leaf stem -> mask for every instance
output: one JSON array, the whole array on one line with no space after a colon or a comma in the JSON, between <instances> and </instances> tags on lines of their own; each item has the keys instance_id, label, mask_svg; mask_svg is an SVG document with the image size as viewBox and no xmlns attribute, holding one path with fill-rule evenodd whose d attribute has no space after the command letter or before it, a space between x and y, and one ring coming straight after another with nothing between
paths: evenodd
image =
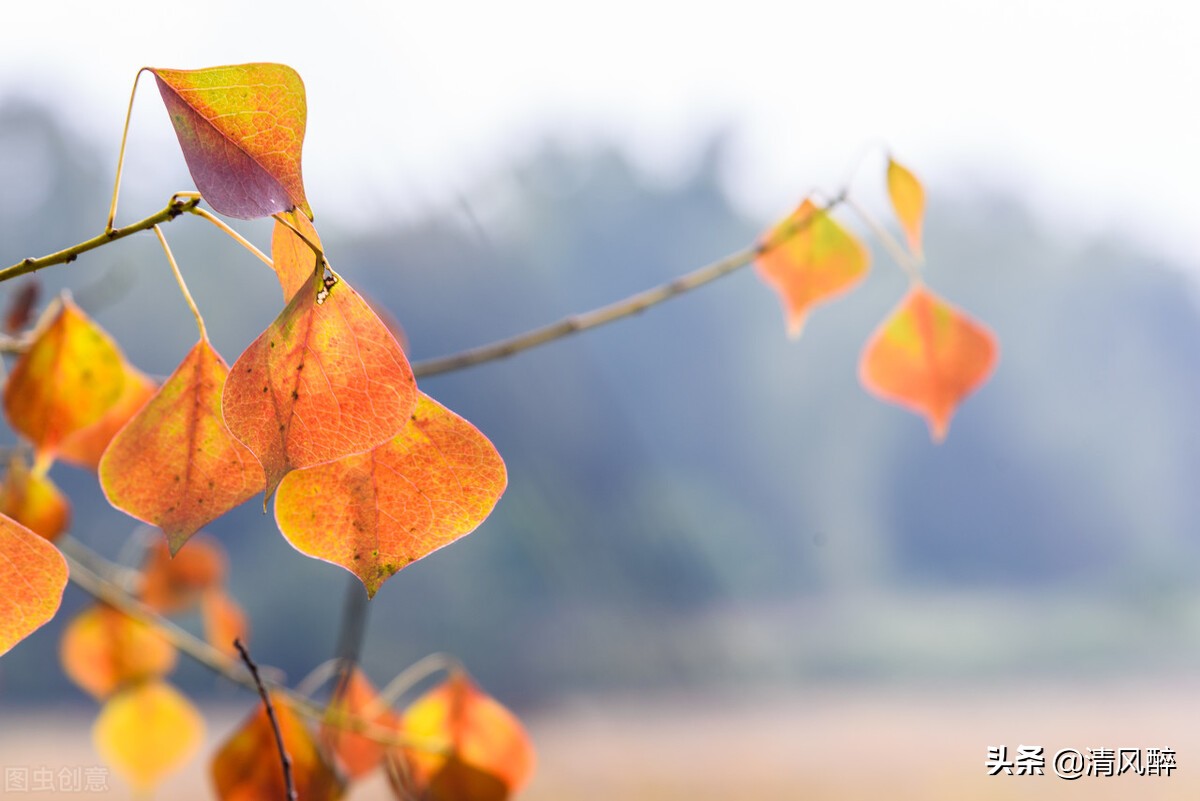
<instances>
[{"instance_id":1,"label":"leaf stem","mask_svg":"<svg viewBox=\"0 0 1200 801\"><path fill-rule=\"evenodd\" d=\"M270 268L274 269L273 260L234 229L215 215L200 207L193 207L189 212L210 222L236 241Z\"/></svg>"},{"instance_id":2,"label":"leaf stem","mask_svg":"<svg viewBox=\"0 0 1200 801\"><path fill-rule=\"evenodd\" d=\"M113 190L109 211L105 227L105 233L112 232L118 203L119 189L122 177L128 132L130 127L132 111L141 74L145 71L144 67L137 72L131 92L121 139Z\"/></svg>"},{"instance_id":3,"label":"leaf stem","mask_svg":"<svg viewBox=\"0 0 1200 801\"><path fill-rule=\"evenodd\" d=\"M152 229L160 242L178 285L185 299L195 318L199 331L201 341L207 341L208 337L204 320L188 288L171 250L159 226L155 225Z\"/></svg>"},{"instance_id":4,"label":"leaf stem","mask_svg":"<svg viewBox=\"0 0 1200 801\"><path fill-rule=\"evenodd\" d=\"M251 674L266 710L269 722L273 732L283 771L285 790L285 800L290 801L299 801L292 771L292 760L286 749L270 695L262 682L257 666L240 640L235 638L234 645Z\"/></svg>"},{"instance_id":5,"label":"leaf stem","mask_svg":"<svg viewBox=\"0 0 1200 801\"><path fill-rule=\"evenodd\" d=\"M438 652L426 656L408 667L390 681L378 695L378 702L389 707L394 706L401 697L419 683L434 673L441 671L451 672L464 670L462 662L452 655Z\"/></svg>"},{"instance_id":6,"label":"leaf stem","mask_svg":"<svg viewBox=\"0 0 1200 801\"><path fill-rule=\"evenodd\" d=\"M0 271L0 283L50 266L73 262L79 255L135 233L150 229L159 224L169 222L196 207L202 200L198 197L186 197L182 195L175 195L163 209L141 220L123 227L106 231L90 239L59 251L39 258L27 258Z\"/></svg>"}]
</instances>

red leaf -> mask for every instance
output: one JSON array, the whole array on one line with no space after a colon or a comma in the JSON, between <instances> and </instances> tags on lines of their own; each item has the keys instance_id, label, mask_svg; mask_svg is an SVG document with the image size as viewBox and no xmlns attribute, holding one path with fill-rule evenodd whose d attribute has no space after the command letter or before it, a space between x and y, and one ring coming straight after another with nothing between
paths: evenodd
<instances>
[{"instance_id":1,"label":"red leaf","mask_svg":"<svg viewBox=\"0 0 1200 801\"><path fill-rule=\"evenodd\" d=\"M916 285L876 331L864 349L860 363L860 378L865 387L874 394L926 416L935 442L943 439L956 406L989 377L996 363L998 350L995 338L987 329L921 286Z\"/></svg>"},{"instance_id":2,"label":"red leaf","mask_svg":"<svg viewBox=\"0 0 1200 801\"><path fill-rule=\"evenodd\" d=\"M174 126L190 172L204 199L218 212L241 219L254 219L297 207L311 219L312 213L305 198L301 170L301 154L306 122L305 88L297 72L281 64L254 63L195 70L151 69Z\"/></svg>"},{"instance_id":3,"label":"red leaf","mask_svg":"<svg viewBox=\"0 0 1200 801\"><path fill-rule=\"evenodd\" d=\"M212 761L212 774L218 797L222 801L261 801L286 798L283 770L273 731L264 705L260 703L253 714L220 748ZM283 699L276 697L272 699L285 750L291 759L294 781L298 797L303 801L334 801L342 796L344 787L322 754L312 735Z\"/></svg>"},{"instance_id":4,"label":"red leaf","mask_svg":"<svg viewBox=\"0 0 1200 801\"><path fill-rule=\"evenodd\" d=\"M344 774L351 780L359 779L374 769L383 761L386 746L339 725L339 718L348 715L369 720L388 730L395 730L399 722L398 716L379 701L376 690L357 666L351 673L345 689L338 701L330 706L321 729L322 741L329 744L330 749L337 758Z\"/></svg>"},{"instance_id":5,"label":"red leaf","mask_svg":"<svg viewBox=\"0 0 1200 801\"><path fill-rule=\"evenodd\" d=\"M284 536L300 552L343 566L361 579L371 597L393 573L475 529L491 511L506 486L506 467L493 446L475 427L422 393L410 422L398 436L371 451L287 474L280 485L275 504L276 520Z\"/></svg>"},{"instance_id":6,"label":"red leaf","mask_svg":"<svg viewBox=\"0 0 1200 801\"><path fill-rule=\"evenodd\" d=\"M221 399L229 369L207 340L202 338L154 396L113 439L102 458L99 469L100 483L110 504L136 518L163 529L175 553L196 530L261 491L264 485L263 470L252 453L230 433L222 418Z\"/></svg>"},{"instance_id":7,"label":"red leaf","mask_svg":"<svg viewBox=\"0 0 1200 801\"><path fill-rule=\"evenodd\" d=\"M266 472L268 497L287 472L367 451L396 436L406 425L416 403L417 393L412 371L398 343L359 295L343 279L319 293L310 288L298 292L273 324L234 363L223 396L224 418L231 431L256 455Z\"/></svg>"}]
</instances>

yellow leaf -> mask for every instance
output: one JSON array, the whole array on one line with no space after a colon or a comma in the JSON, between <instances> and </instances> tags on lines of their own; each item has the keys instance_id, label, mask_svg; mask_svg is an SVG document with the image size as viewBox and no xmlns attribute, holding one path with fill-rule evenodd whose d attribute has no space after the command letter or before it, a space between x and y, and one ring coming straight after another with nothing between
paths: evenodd
<instances>
[{"instance_id":1,"label":"yellow leaf","mask_svg":"<svg viewBox=\"0 0 1200 801\"><path fill-rule=\"evenodd\" d=\"M138 790L144 792L151 789L167 775L183 766L197 751L203 739L204 720L188 699L164 681L149 681L125 689L106 702L93 728L93 738L96 749L108 764Z\"/></svg>"},{"instance_id":2,"label":"yellow leaf","mask_svg":"<svg viewBox=\"0 0 1200 801\"><path fill-rule=\"evenodd\" d=\"M892 205L904 231L911 252L919 258L923 258L922 237L922 229L925 207L925 195L922 185L912 172L889 157L887 173L887 188Z\"/></svg>"}]
</instances>

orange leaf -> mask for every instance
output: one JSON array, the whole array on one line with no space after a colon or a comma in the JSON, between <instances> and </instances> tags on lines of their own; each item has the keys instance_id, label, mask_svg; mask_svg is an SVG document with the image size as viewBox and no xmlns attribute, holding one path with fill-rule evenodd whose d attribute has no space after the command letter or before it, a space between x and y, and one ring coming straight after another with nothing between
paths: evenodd
<instances>
[{"instance_id":1,"label":"orange leaf","mask_svg":"<svg viewBox=\"0 0 1200 801\"><path fill-rule=\"evenodd\" d=\"M445 682L417 700L404 714L400 728L405 734L450 744L449 755L403 748L391 754L394 770L388 771L398 798L417 797L431 801L501 801L520 791L533 773L535 758L533 747L522 725L512 713L478 688L463 671L455 671Z\"/></svg>"},{"instance_id":2,"label":"orange leaf","mask_svg":"<svg viewBox=\"0 0 1200 801\"><path fill-rule=\"evenodd\" d=\"M271 255L274 269L280 282L285 301L289 301L302 286L313 283L318 264L317 257L312 248L287 226L277 220L274 225L271 248ZM313 243L320 247L321 242L315 228L309 219L302 214L286 211L283 215L299 231Z\"/></svg>"},{"instance_id":3,"label":"orange leaf","mask_svg":"<svg viewBox=\"0 0 1200 801\"><path fill-rule=\"evenodd\" d=\"M876 331L864 349L860 363L860 379L867 389L882 398L926 416L935 442L943 439L957 405L988 378L995 366L998 350L994 336L984 327L921 286L916 285Z\"/></svg>"},{"instance_id":4,"label":"orange leaf","mask_svg":"<svg viewBox=\"0 0 1200 801\"><path fill-rule=\"evenodd\" d=\"M68 577L67 565L61 553L45 539L8 517L0 514L0 655L4 654L20 641L54 617L59 608Z\"/></svg>"},{"instance_id":5,"label":"orange leaf","mask_svg":"<svg viewBox=\"0 0 1200 801\"><path fill-rule=\"evenodd\" d=\"M244 643L248 642L249 627L243 610L227 593L217 586L204 592L201 598L201 611L206 641L214 647L232 658L237 658L239 653L233 644L236 639Z\"/></svg>"},{"instance_id":6,"label":"orange leaf","mask_svg":"<svg viewBox=\"0 0 1200 801\"><path fill-rule=\"evenodd\" d=\"M322 741L328 744L330 751L336 756L344 774L352 781L360 778L378 766L384 758L386 746L340 726L337 720L346 715L364 718L394 731L399 723L399 719L392 710L379 702L376 690L359 668L355 667L340 698L329 707L321 731Z\"/></svg>"},{"instance_id":7,"label":"orange leaf","mask_svg":"<svg viewBox=\"0 0 1200 801\"><path fill-rule=\"evenodd\" d=\"M43 474L32 474L23 458L14 454L3 484L0 488L0 512L15 520L51 542L58 537L69 525L71 507L68 500L51 480Z\"/></svg>"},{"instance_id":8,"label":"orange leaf","mask_svg":"<svg viewBox=\"0 0 1200 801\"><path fill-rule=\"evenodd\" d=\"M404 427L416 403L416 386L409 363L393 336L346 281L331 277L320 294L311 287L297 292L283 312L239 358L231 370L223 398L224 417L230 429L258 458L266 471L268 497L288 471L330 461L369 450L395 436Z\"/></svg>"},{"instance_id":9,"label":"orange leaf","mask_svg":"<svg viewBox=\"0 0 1200 801\"><path fill-rule=\"evenodd\" d=\"M82 689L101 701L123 686L166 675L174 668L176 660L175 648L148 625L106 605L95 605L84 610L71 621L65 629L60 644L60 660L66 675Z\"/></svg>"},{"instance_id":10,"label":"orange leaf","mask_svg":"<svg viewBox=\"0 0 1200 801\"><path fill-rule=\"evenodd\" d=\"M303 83L295 70L280 64L255 63L194 70L151 69L173 124L191 174L204 199L219 213L242 219L261 217L298 207L310 220L313 215L305 198L301 169L301 154L306 122L306 101Z\"/></svg>"},{"instance_id":11,"label":"orange leaf","mask_svg":"<svg viewBox=\"0 0 1200 801\"><path fill-rule=\"evenodd\" d=\"M136 788L144 793L155 786L166 775L177 770L193 756L203 742L204 721L191 702L170 684L156 680L137 684L123 690L105 703L94 725L93 738L96 749L104 760Z\"/></svg>"},{"instance_id":12,"label":"orange leaf","mask_svg":"<svg viewBox=\"0 0 1200 801\"><path fill-rule=\"evenodd\" d=\"M213 760L211 767L218 798L222 801L256 801L285 798L285 785L282 766L274 735L264 705L260 703L254 713L220 748ZM276 695L272 700L285 749L291 759L294 782L298 797L304 801L332 801L342 796L344 787L322 754L313 736L285 702Z\"/></svg>"},{"instance_id":13,"label":"orange leaf","mask_svg":"<svg viewBox=\"0 0 1200 801\"><path fill-rule=\"evenodd\" d=\"M162 528L175 553L197 529L253 496L264 487L263 471L252 453L230 434L222 418L221 399L229 369L207 340L202 338L154 396L113 439L101 460L99 471L100 484L111 505L137 518Z\"/></svg>"},{"instance_id":14,"label":"orange leaf","mask_svg":"<svg viewBox=\"0 0 1200 801\"><path fill-rule=\"evenodd\" d=\"M868 253L859 241L832 219L828 212L818 208L809 200L805 200L792 215L774 227L763 239L762 250L756 260L756 268L761 278L778 292L785 308L789 337L799 337L810 308L818 303L830 300L850 289L865 277L869 264Z\"/></svg>"},{"instance_id":15,"label":"orange leaf","mask_svg":"<svg viewBox=\"0 0 1200 801\"><path fill-rule=\"evenodd\" d=\"M113 406L96 422L67 436L61 441L58 457L63 461L96 471L103 453L114 436L145 404L154 394L157 389L155 382L127 363L123 363L125 379L122 392Z\"/></svg>"},{"instance_id":16,"label":"orange leaf","mask_svg":"<svg viewBox=\"0 0 1200 801\"><path fill-rule=\"evenodd\" d=\"M142 570L143 574L140 596L143 603L159 612L168 614L186 611L194 606L205 592L218 587L224 580L227 568L226 554L218 540L206 534L199 534L191 539L188 546L172 557L166 542L158 539L147 549Z\"/></svg>"},{"instance_id":17,"label":"orange leaf","mask_svg":"<svg viewBox=\"0 0 1200 801\"><path fill-rule=\"evenodd\" d=\"M887 173L887 188L894 210L905 232L910 251L918 257L922 257L922 229L925 207L925 195L922 185L912 172L889 157Z\"/></svg>"},{"instance_id":18,"label":"orange leaf","mask_svg":"<svg viewBox=\"0 0 1200 801\"><path fill-rule=\"evenodd\" d=\"M119 400L125 379L124 362L120 352L104 331L97 326L68 298L64 296L55 315L37 334L30 348L16 363L5 387L4 398L5 411L13 427L36 446L39 464L48 464L65 437L98 421Z\"/></svg>"},{"instance_id":19,"label":"orange leaf","mask_svg":"<svg viewBox=\"0 0 1200 801\"><path fill-rule=\"evenodd\" d=\"M288 474L280 485L275 505L276 520L285 538L300 552L343 566L359 577L372 597L382 583L401 568L472 531L488 516L507 484L504 463L490 442L472 425L422 393L409 425L395 438L373 450Z\"/></svg>"}]
</instances>

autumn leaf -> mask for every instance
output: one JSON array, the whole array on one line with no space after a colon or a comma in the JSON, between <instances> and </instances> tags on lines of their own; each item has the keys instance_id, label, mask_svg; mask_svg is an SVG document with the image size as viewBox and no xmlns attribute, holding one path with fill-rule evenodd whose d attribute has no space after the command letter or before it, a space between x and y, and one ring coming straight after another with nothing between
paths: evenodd
<instances>
[{"instance_id":1,"label":"autumn leaf","mask_svg":"<svg viewBox=\"0 0 1200 801\"><path fill-rule=\"evenodd\" d=\"M282 288L285 301L289 301L302 286L313 283L318 265L317 256L311 246L294 231L282 222L276 220L272 234L271 255L274 269ZM283 216L312 243L320 247L321 242L315 228L309 219L302 214L286 211Z\"/></svg>"},{"instance_id":2,"label":"autumn leaf","mask_svg":"<svg viewBox=\"0 0 1200 801\"><path fill-rule=\"evenodd\" d=\"M849 290L865 277L869 264L868 253L861 243L835 221L826 210L817 208L810 200L805 200L793 214L765 234L755 265L760 277L777 291L784 305L789 336L798 337L811 307L821 302L827 301Z\"/></svg>"},{"instance_id":3,"label":"autumn leaf","mask_svg":"<svg viewBox=\"0 0 1200 801\"><path fill-rule=\"evenodd\" d=\"M285 538L300 552L345 567L361 579L371 597L393 573L475 529L488 516L507 484L504 463L490 442L472 425L422 393L410 422L398 436L373 450L288 474L280 485L275 504L276 521Z\"/></svg>"},{"instance_id":4,"label":"autumn leaf","mask_svg":"<svg viewBox=\"0 0 1200 801\"><path fill-rule=\"evenodd\" d=\"M78 686L99 700L103 700L122 687L167 675L175 667L176 649L149 625L107 605L94 605L81 612L65 628L60 645L60 658L65 674Z\"/></svg>"},{"instance_id":5,"label":"autumn leaf","mask_svg":"<svg viewBox=\"0 0 1200 801\"><path fill-rule=\"evenodd\" d=\"M169 614L188 611L200 602L204 593L222 585L227 571L227 557L221 544L212 536L202 533L195 536L173 558L165 541L157 540L147 548L142 568L142 580L139 596L143 603L160 613Z\"/></svg>"},{"instance_id":6,"label":"autumn leaf","mask_svg":"<svg viewBox=\"0 0 1200 801\"><path fill-rule=\"evenodd\" d=\"M303 83L295 70L280 64L255 63L194 70L151 69L173 124L190 173L204 199L219 213L242 219L254 219L298 207L310 220L313 216L305 197L301 169L301 155L306 123L306 101Z\"/></svg>"},{"instance_id":7,"label":"autumn leaf","mask_svg":"<svg viewBox=\"0 0 1200 801\"><path fill-rule=\"evenodd\" d=\"M16 644L54 617L59 608L68 577L67 564L61 553L45 539L9 517L0 515L0 656L8 651Z\"/></svg>"},{"instance_id":8,"label":"autumn leaf","mask_svg":"<svg viewBox=\"0 0 1200 801\"><path fill-rule=\"evenodd\" d=\"M202 595L200 605L205 638L209 644L231 658L236 658L239 654L233 643L236 639L244 643L248 641L249 626L244 612L234 599L218 586L205 591Z\"/></svg>"},{"instance_id":9,"label":"autumn leaf","mask_svg":"<svg viewBox=\"0 0 1200 801\"><path fill-rule=\"evenodd\" d=\"M0 512L52 542L69 526L71 504L46 474L31 473L24 459L15 454L10 460L8 471L0 488Z\"/></svg>"},{"instance_id":10,"label":"autumn leaf","mask_svg":"<svg viewBox=\"0 0 1200 801\"><path fill-rule=\"evenodd\" d=\"M211 770L218 797L221 801L260 801L264 799L281 799L286 797L283 771L273 731L264 705L260 703L253 714L222 745L212 761ZM344 787L322 754L313 736L283 699L276 697L272 701L285 749L291 759L293 777L298 797L304 801L334 801L342 796Z\"/></svg>"},{"instance_id":11,"label":"autumn leaf","mask_svg":"<svg viewBox=\"0 0 1200 801\"><path fill-rule=\"evenodd\" d=\"M935 442L944 439L951 417L959 403L989 377L997 361L998 347L994 337L987 329L922 286L915 286L873 335L863 351L859 369L861 381L868 390L886 400L926 416Z\"/></svg>"},{"instance_id":12,"label":"autumn leaf","mask_svg":"<svg viewBox=\"0 0 1200 801\"><path fill-rule=\"evenodd\" d=\"M362 453L396 436L406 425L416 403L416 386L408 361L390 332L346 281L330 278L319 294L313 287L297 292L283 312L232 366L223 397L224 418L231 431L256 455L266 471L268 498L288 471L335 460L354 453Z\"/></svg>"},{"instance_id":13,"label":"autumn leaf","mask_svg":"<svg viewBox=\"0 0 1200 801\"><path fill-rule=\"evenodd\" d=\"M44 466L52 459L60 444L67 436L96 422L117 402L123 390L125 377L124 358L107 334L85 315L68 297L64 297L49 322L38 331L28 351L18 359L4 389L4 408L12 427L35 445L38 463Z\"/></svg>"},{"instance_id":14,"label":"autumn leaf","mask_svg":"<svg viewBox=\"0 0 1200 801\"><path fill-rule=\"evenodd\" d=\"M15 335L21 332L30 322L40 294L40 284L35 277L27 280L17 288L9 300L9 304L3 319L2 331L9 335Z\"/></svg>"},{"instance_id":15,"label":"autumn leaf","mask_svg":"<svg viewBox=\"0 0 1200 801\"><path fill-rule=\"evenodd\" d=\"M117 400L98 421L65 437L60 444L57 456L62 461L93 470L97 470L103 453L116 433L131 419L156 392L157 384L134 367L123 362L124 382L122 391Z\"/></svg>"},{"instance_id":16,"label":"autumn leaf","mask_svg":"<svg viewBox=\"0 0 1200 801\"><path fill-rule=\"evenodd\" d=\"M149 402L115 436L100 461L99 476L102 489L112 506L164 530L173 552L177 552L196 530L263 490L263 471L254 455L231 434L222 417L221 399L229 369L207 340L202 338Z\"/></svg>"},{"instance_id":17,"label":"autumn leaf","mask_svg":"<svg viewBox=\"0 0 1200 801\"><path fill-rule=\"evenodd\" d=\"M108 764L138 790L144 793L154 787L167 775L179 769L196 753L203 741L204 720L189 700L167 682L155 680L138 683L124 689L106 701L93 727L93 740L97 751Z\"/></svg>"},{"instance_id":18,"label":"autumn leaf","mask_svg":"<svg viewBox=\"0 0 1200 801\"><path fill-rule=\"evenodd\" d=\"M384 759L386 746L343 727L339 721L346 716L360 717L371 721L388 730L395 730L399 722L398 716L389 708L380 702L375 688L359 668L355 667L350 676L340 697L328 708L325 721L321 728L321 739L336 757L344 775L352 781L360 778L376 768Z\"/></svg>"},{"instance_id":19,"label":"autumn leaf","mask_svg":"<svg viewBox=\"0 0 1200 801\"><path fill-rule=\"evenodd\" d=\"M406 799L414 797L436 801L502 801L521 790L533 773L535 760L533 746L518 719L494 699L482 692L462 670L453 672L445 682L417 700L404 712L400 728L404 734L449 744L449 753L435 753L414 749L399 749L388 754L393 763L388 773L397 797Z\"/></svg>"},{"instance_id":20,"label":"autumn leaf","mask_svg":"<svg viewBox=\"0 0 1200 801\"><path fill-rule=\"evenodd\" d=\"M922 185L912 172L889 157L887 172L887 188L891 203L905 233L910 250L917 258L922 258L922 229L925 207L925 195Z\"/></svg>"}]
</instances>

